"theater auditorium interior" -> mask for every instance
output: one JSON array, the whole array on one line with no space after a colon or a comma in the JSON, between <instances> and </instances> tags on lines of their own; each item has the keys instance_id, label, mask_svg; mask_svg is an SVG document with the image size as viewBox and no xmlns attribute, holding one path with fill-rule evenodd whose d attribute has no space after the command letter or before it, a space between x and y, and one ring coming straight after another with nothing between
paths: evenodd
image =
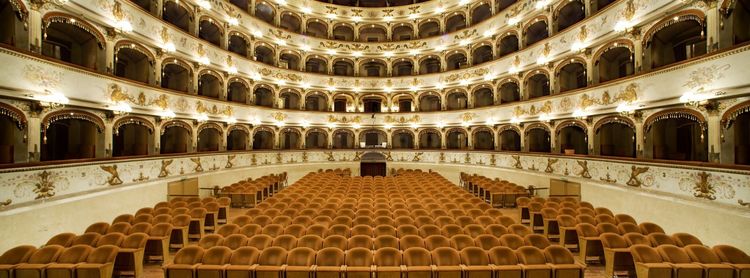
<instances>
[{"instance_id":1,"label":"theater auditorium interior","mask_svg":"<svg viewBox=\"0 0 750 278\"><path fill-rule=\"evenodd\" d=\"M750 278L750 4L750 0L0 0L0 278L615 278Z\"/></svg>"}]
</instances>

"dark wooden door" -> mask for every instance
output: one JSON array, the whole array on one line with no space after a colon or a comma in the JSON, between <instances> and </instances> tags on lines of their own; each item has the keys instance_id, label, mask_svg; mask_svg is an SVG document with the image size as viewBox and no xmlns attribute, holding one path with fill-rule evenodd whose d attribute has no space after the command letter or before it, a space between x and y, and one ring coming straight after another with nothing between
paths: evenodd
<instances>
[{"instance_id":1,"label":"dark wooden door","mask_svg":"<svg viewBox=\"0 0 750 278\"><path fill-rule=\"evenodd\" d=\"M360 175L363 176L386 176L386 163L382 162L362 162L361 165Z\"/></svg>"}]
</instances>

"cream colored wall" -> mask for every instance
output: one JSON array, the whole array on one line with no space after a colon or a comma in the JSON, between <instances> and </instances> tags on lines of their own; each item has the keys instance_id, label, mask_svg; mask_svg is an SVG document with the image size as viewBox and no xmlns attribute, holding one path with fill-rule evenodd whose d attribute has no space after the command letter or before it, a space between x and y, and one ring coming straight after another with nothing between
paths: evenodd
<instances>
[{"instance_id":1,"label":"cream colored wall","mask_svg":"<svg viewBox=\"0 0 750 278\"><path fill-rule=\"evenodd\" d=\"M697 236L706 244L712 246L718 244L729 244L750 252L750 241L747 232L750 228L750 211L727 207L706 201L690 200L680 197L667 195L663 193L652 193L642 189L607 184L588 179L576 178L566 178L574 182L581 182L581 199L591 203L595 206L609 207L615 214L623 213L632 215L638 222L654 222L664 228L666 233L688 232ZM460 172L473 173L492 178L499 178L511 181L523 186L548 187L550 176L536 172L509 170L477 166L468 167L464 165L459 167L449 164L438 164L393 162L388 164L389 168L403 168L429 170L437 171L454 183L458 183ZM540 196L546 196L548 191L541 191ZM553 178L562 178L556 174Z\"/></svg>"}]
</instances>

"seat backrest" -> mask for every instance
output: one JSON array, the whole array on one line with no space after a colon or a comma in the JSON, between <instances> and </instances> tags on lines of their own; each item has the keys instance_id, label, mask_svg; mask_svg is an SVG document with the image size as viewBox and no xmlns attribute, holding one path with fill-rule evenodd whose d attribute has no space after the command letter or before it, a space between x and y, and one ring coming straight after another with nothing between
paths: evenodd
<instances>
[{"instance_id":1,"label":"seat backrest","mask_svg":"<svg viewBox=\"0 0 750 278\"><path fill-rule=\"evenodd\" d=\"M559 227L575 227L576 223L577 223L575 217L568 215L558 215L556 218L556 219L558 223Z\"/></svg>"},{"instance_id":2,"label":"seat backrest","mask_svg":"<svg viewBox=\"0 0 750 278\"><path fill-rule=\"evenodd\" d=\"M468 235L460 234L458 235L454 235L454 236L450 238L451 246L452 247L457 250L462 250L463 248L475 246L473 238Z\"/></svg>"},{"instance_id":3,"label":"seat backrest","mask_svg":"<svg viewBox=\"0 0 750 278\"><path fill-rule=\"evenodd\" d=\"M249 237L251 237L258 234L262 231L262 227L260 225L256 224L247 224L243 226L242 226L239 232Z\"/></svg>"},{"instance_id":4,"label":"seat backrest","mask_svg":"<svg viewBox=\"0 0 750 278\"><path fill-rule=\"evenodd\" d=\"M419 231L417 227L412 225L400 225L396 228L399 237L403 237L409 235L419 235Z\"/></svg>"},{"instance_id":5,"label":"seat backrest","mask_svg":"<svg viewBox=\"0 0 750 278\"><path fill-rule=\"evenodd\" d=\"M27 262L31 256L37 249L36 247L29 245L20 245L22 246L17 246L10 249L3 253L0 257L0 264L11 265Z\"/></svg>"},{"instance_id":6,"label":"seat backrest","mask_svg":"<svg viewBox=\"0 0 750 278\"><path fill-rule=\"evenodd\" d=\"M617 222L614 217L608 214L597 214L595 217L596 220L598 224L604 223L617 224Z\"/></svg>"},{"instance_id":7,"label":"seat backrest","mask_svg":"<svg viewBox=\"0 0 750 278\"><path fill-rule=\"evenodd\" d=\"M314 225L308 226L306 230L306 235L316 235L321 237L321 238L326 236L326 231L327 233L328 227L325 225L320 224L316 224Z\"/></svg>"},{"instance_id":8,"label":"seat backrest","mask_svg":"<svg viewBox=\"0 0 750 278\"><path fill-rule=\"evenodd\" d=\"M431 255L433 263L438 266L455 266L461 264L461 257L456 249L448 247L440 247L431 251Z\"/></svg>"},{"instance_id":9,"label":"seat backrest","mask_svg":"<svg viewBox=\"0 0 750 278\"><path fill-rule=\"evenodd\" d=\"M550 241L545 236L538 234L530 234L525 236L524 237L524 243L527 245L536 247L540 249L544 249L551 245Z\"/></svg>"},{"instance_id":10,"label":"seat backrest","mask_svg":"<svg viewBox=\"0 0 750 278\"><path fill-rule=\"evenodd\" d=\"M348 266L369 266L373 264L373 256L372 252L369 248L357 247L355 248L351 248L346 251L345 260L345 264Z\"/></svg>"},{"instance_id":11,"label":"seat backrest","mask_svg":"<svg viewBox=\"0 0 750 278\"><path fill-rule=\"evenodd\" d=\"M405 250L412 247L416 247L425 248L425 245L423 240L420 236L414 235L405 235L400 238L399 243L401 250Z\"/></svg>"},{"instance_id":12,"label":"seat backrest","mask_svg":"<svg viewBox=\"0 0 750 278\"><path fill-rule=\"evenodd\" d=\"M206 250L202 259L202 264L207 265L223 265L228 263L230 258L232 254L232 250L230 248L223 246L215 246Z\"/></svg>"},{"instance_id":13,"label":"seat backrest","mask_svg":"<svg viewBox=\"0 0 750 278\"><path fill-rule=\"evenodd\" d=\"M579 237L598 237L599 233L597 229L594 225L586 223L580 223L576 225L576 230Z\"/></svg>"},{"instance_id":14,"label":"seat backrest","mask_svg":"<svg viewBox=\"0 0 750 278\"><path fill-rule=\"evenodd\" d=\"M288 252L286 262L287 265L296 266L311 266L315 264L316 255L316 251L310 248L304 247L297 247Z\"/></svg>"},{"instance_id":15,"label":"seat backrest","mask_svg":"<svg viewBox=\"0 0 750 278\"><path fill-rule=\"evenodd\" d=\"M600 234L600 239L604 248L627 248L628 244L624 237L623 237L616 233L612 233L606 232L608 233L604 233Z\"/></svg>"},{"instance_id":16,"label":"seat backrest","mask_svg":"<svg viewBox=\"0 0 750 278\"><path fill-rule=\"evenodd\" d=\"M253 236L248 239L247 246L251 246L254 247L259 250L263 250L268 247L272 245L273 239L273 238L268 235L263 234L259 234Z\"/></svg>"},{"instance_id":17,"label":"seat backrest","mask_svg":"<svg viewBox=\"0 0 750 278\"><path fill-rule=\"evenodd\" d=\"M327 233L326 231L326 236L337 235L348 237L350 233L350 229L348 225L338 224L329 227Z\"/></svg>"},{"instance_id":18,"label":"seat backrest","mask_svg":"<svg viewBox=\"0 0 750 278\"><path fill-rule=\"evenodd\" d=\"M516 254L514 250L510 248L503 246L494 247L487 252L491 263L495 265L518 265L518 259Z\"/></svg>"},{"instance_id":19,"label":"seat backrest","mask_svg":"<svg viewBox=\"0 0 750 278\"><path fill-rule=\"evenodd\" d=\"M304 235L297 240L297 247L305 247L310 248L314 250L318 250L322 248L323 240L324 239L317 235Z\"/></svg>"},{"instance_id":20,"label":"seat backrest","mask_svg":"<svg viewBox=\"0 0 750 278\"><path fill-rule=\"evenodd\" d=\"M688 233L676 233L672 235L673 239L678 246L683 247L690 245L703 245L700 239L693 235Z\"/></svg>"},{"instance_id":21,"label":"seat backrest","mask_svg":"<svg viewBox=\"0 0 750 278\"><path fill-rule=\"evenodd\" d=\"M269 224L265 226L264 226L262 230L262 233L270 236L275 237L282 234L284 229L284 227L280 224Z\"/></svg>"},{"instance_id":22,"label":"seat backrest","mask_svg":"<svg viewBox=\"0 0 750 278\"><path fill-rule=\"evenodd\" d=\"M373 242L371 236L367 235L354 235L348 239L347 245L349 249L359 247L367 248L368 249L372 249L373 247Z\"/></svg>"},{"instance_id":23,"label":"seat backrest","mask_svg":"<svg viewBox=\"0 0 750 278\"><path fill-rule=\"evenodd\" d=\"M227 236L226 236L222 242L221 245L229 248L233 250L237 249L247 244L248 239L245 235L241 234L232 234Z\"/></svg>"},{"instance_id":24,"label":"seat backrest","mask_svg":"<svg viewBox=\"0 0 750 278\"><path fill-rule=\"evenodd\" d=\"M701 245L694 244L684 247L684 249L691 259L695 262L707 264L721 264L722 262L721 258L711 249L705 246Z\"/></svg>"},{"instance_id":25,"label":"seat backrest","mask_svg":"<svg viewBox=\"0 0 750 278\"><path fill-rule=\"evenodd\" d=\"M648 237L644 235L639 232L631 232L623 235L623 237L629 246L640 244L651 246L652 243Z\"/></svg>"},{"instance_id":26,"label":"seat backrest","mask_svg":"<svg viewBox=\"0 0 750 278\"><path fill-rule=\"evenodd\" d=\"M57 263L70 264L74 264L82 262L86 262L85 261L87 257L93 249L93 247L86 245L77 245L65 249L56 260Z\"/></svg>"},{"instance_id":27,"label":"seat backrest","mask_svg":"<svg viewBox=\"0 0 750 278\"><path fill-rule=\"evenodd\" d=\"M508 233L507 229L505 226L498 224L492 224L485 227L485 233L490 234L496 237L499 237L503 235Z\"/></svg>"},{"instance_id":28,"label":"seat backrest","mask_svg":"<svg viewBox=\"0 0 750 278\"><path fill-rule=\"evenodd\" d=\"M611 223L598 223L596 227L599 234L604 233L619 233L619 230L617 226Z\"/></svg>"},{"instance_id":29,"label":"seat backrest","mask_svg":"<svg viewBox=\"0 0 750 278\"><path fill-rule=\"evenodd\" d=\"M743 251L733 246L727 245L715 245L712 249L722 261L722 262L726 262L734 264L750 264L750 257Z\"/></svg>"},{"instance_id":30,"label":"seat backrest","mask_svg":"<svg viewBox=\"0 0 750 278\"><path fill-rule=\"evenodd\" d=\"M648 222L644 222L640 224L639 225L639 229L640 227L642 233L646 235L654 233L665 233L665 231L658 225L654 223Z\"/></svg>"},{"instance_id":31,"label":"seat backrest","mask_svg":"<svg viewBox=\"0 0 750 278\"><path fill-rule=\"evenodd\" d=\"M221 245L223 241L224 238L220 235L216 234L208 234L210 235L206 235L199 240L198 244L201 248L208 249L212 247Z\"/></svg>"},{"instance_id":32,"label":"seat backrest","mask_svg":"<svg viewBox=\"0 0 750 278\"><path fill-rule=\"evenodd\" d=\"M371 237L373 236L373 231L372 227L368 225L361 224L353 227L350 229L351 236L361 235L365 235Z\"/></svg>"},{"instance_id":33,"label":"seat backrest","mask_svg":"<svg viewBox=\"0 0 750 278\"><path fill-rule=\"evenodd\" d=\"M448 224L441 227L441 231L442 235L443 235L450 238L451 237L458 234L463 234L463 228L460 226L453 224Z\"/></svg>"},{"instance_id":34,"label":"seat backrest","mask_svg":"<svg viewBox=\"0 0 750 278\"><path fill-rule=\"evenodd\" d=\"M152 227L151 223L142 222L133 225L128 232L128 234L139 233L144 233L149 234Z\"/></svg>"},{"instance_id":35,"label":"seat backrest","mask_svg":"<svg viewBox=\"0 0 750 278\"><path fill-rule=\"evenodd\" d=\"M502 245L501 244L499 240L496 236L489 234L484 234L476 237L474 240L476 246L481 248L484 250L489 250L494 247Z\"/></svg>"},{"instance_id":36,"label":"seat backrest","mask_svg":"<svg viewBox=\"0 0 750 278\"><path fill-rule=\"evenodd\" d=\"M273 246L263 249L258 259L258 264L262 265L277 266L283 265L286 261L287 255L287 251L283 248L276 246Z\"/></svg>"},{"instance_id":37,"label":"seat backrest","mask_svg":"<svg viewBox=\"0 0 750 278\"><path fill-rule=\"evenodd\" d=\"M398 266L402 265L402 258L401 253L398 249L390 247L383 247L377 249L374 254L373 263L378 266Z\"/></svg>"},{"instance_id":38,"label":"seat backrest","mask_svg":"<svg viewBox=\"0 0 750 278\"><path fill-rule=\"evenodd\" d=\"M389 247L397 249L399 249L399 239L394 236L388 235L380 235L374 239L374 248L377 250L381 248Z\"/></svg>"},{"instance_id":39,"label":"seat backrest","mask_svg":"<svg viewBox=\"0 0 750 278\"><path fill-rule=\"evenodd\" d=\"M316 265L321 266L340 266L345 264L345 254L343 250L335 247L325 247L325 248L318 250L316 257Z\"/></svg>"},{"instance_id":40,"label":"seat backrest","mask_svg":"<svg viewBox=\"0 0 750 278\"><path fill-rule=\"evenodd\" d=\"M107 245L112 245L117 246L119 247L124 240L125 239L125 235L121 233L113 233L109 234L106 234L100 237L96 244L96 247L99 247Z\"/></svg>"},{"instance_id":41,"label":"seat backrest","mask_svg":"<svg viewBox=\"0 0 750 278\"><path fill-rule=\"evenodd\" d=\"M686 252L681 248L674 245L660 245L656 247L658 252L662 257L665 261L673 263L690 263L693 261Z\"/></svg>"},{"instance_id":42,"label":"seat backrest","mask_svg":"<svg viewBox=\"0 0 750 278\"><path fill-rule=\"evenodd\" d=\"M623 223L631 223L637 225L637 221L631 216L626 214L616 214L614 217L618 224Z\"/></svg>"},{"instance_id":43,"label":"seat backrest","mask_svg":"<svg viewBox=\"0 0 750 278\"><path fill-rule=\"evenodd\" d=\"M651 242L651 245L656 247L662 245L676 245L676 243L672 237L668 235L661 233L652 233L647 236Z\"/></svg>"},{"instance_id":44,"label":"seat backrest","mask_svg":"<svg viewBox=\"0 0 750 278\"><path fill-rule=\"evenodd\" d=\"M440 227L430 224L426 224L428 225L423 225L419 227L419 234L424 238L433 235L440 235L441 231Z\"/></svg>"},{"instance_id":45,"label":"seat backrest","mask_svg":"<svg viewBox=\"0 0 750 278\"><path fill-rule=\"evenodd\" d=\"M294 236L284 234L286 235L280 235L275 238L274 239L272 245L275 246L280 247L286 250L290 250L296 247L297 245L297 238Z\"/></svg>"},{"instance_id":46,"label":"seat backrest","mask_svg":"<svg viewBox=\"0 0 750 278\"><path fill-rule=\"evenodd\" d=\"M490 264L488 255L485 250L479 247L466 247L460 251L461 263L465 265L470 265L485 266Z\"/></svg>"},{"instance_id":47,"label":"seat backrest","mask_svg":"<svg viewBox=\"0 0 750 278\"><path fill-rule=\"evenodd\" d=\"M57 245L65 247L70 246L76 238L77 236L73 233L62 233L56 235L49 239L45 245Z\"/></svg>"},{"instance_id":48,"label":"seat backrest","mask_svg":"<svg viewBox=\"0 0 750 278\"><path fill-rule=\"evenodd\" d=\"M430 251L423 248L417 247L413 247L403 251L403 261L406 266L427 266L432 265L432 260Z\"/></svg>"},{"instance_id":49,"label":"seat backrest","mask_svg":"<svg viewBox=\"0 0 750 278\"><path fill-rule=\"evenodd\" d=\"M499 238L500 243L504 246L508 247L511 249L515 250L525 245L525 241L524 240L521 236L514 234L505 234Z\"/></svg>"},{"instance_id":50,"label":"seat backrest","mask_svg":"<svg viewBox=\"0 0 750 278\"><path fill-rule=\"evenodd\" d=\"M346 237L339 235L330 235L325 238L323 242L323 248L329 247L333 247L338 248L342 250L346 250L347 248L348 241Z\"/></svg>"},{"instance_id":51,"label":"seat backrest","mask_svg":"<svg viewBox=\"0 0 750 278\"><path fill-rule=\"evenodd\" d=\"M547 261L552 264L574 264L575 260L573 254L566 248L562 246L556 245L552 245L544 248L544 253Z\"/></svg>"},{"instance_id":52,"label":"seat backrest","mask_svg":"<svg viewBox=\"0 0 750 278\"><path fill-rule=\"evenodd\" d=\"M517 255L521 264L532 265L545 264L547 263L546 258L544 254L541 249L531 246L521 246L516 251Z\"/></svg>"},{"instance_id":53,"label":"seat backrest","mask_svg":"<svg viewBox=\"0 0 750 278\"><path fill-rule=\"evenodd\" d=\"M174 264L180 264L193 265L201 262L205 252L205 250L199 246L188 246L180 249L175 255L173 260Z\"/></svg>"},{"instance_id":54,"label":"seat backrest","mask_svg":"<svg viewBox=\"0 0 750 278\"><path fill-rule=\"evenodd\" d=\"M103 235L107 233L107 229L109 228L110 224L105 222L99 222L89 225L85 231L85 233L92 232L98 233Z\"/></svg>"},{"instance_id":55,"label":"seat backrest","mask_svg":"<svg viewBox=\"0 0 750 278\"><path fill-rule=\"evenodd\" d=\"M94 249L90 252L86 260L87 263L95 264L99 264L114 263L119 250L118 246L108 245L104 245L106 246L101 246Z\"/></svg>"},{"instance_id":56,"label":"seat backrest","mask_svg":"<svg viewBox=\"0 0 750 278\"><path fill-rule=\"evenodd\" d=\"M470 225L465 225L463 230L465 234L473 238L474 238L482 234L484 234L484 230L485 230L483 226L476 224L468 224Z\"/></svg>"},{"instance_id":57,"label":"seat backrest","mask_svg":"<svg viewBox=\"0 0 750 278\"><path fill-rule=\"evenodd\" d=\"M127 234L131 228L131 224L126 222L119 222L112 225L107 229L107 233L112 233L116 232L120 233Z\"/></svg>"},{"instance_id":58,"label":"seat backrest","mask_svg":"<svg viewBox=\"0 0 750 278\"><path fill-rule=\"evenodd\" d=\"M231 223L230 223L220 226L216 231L216 233L223 236L228 236L232 234L236 234L240 233L241 229L239 225Z\"/></svg>"},{"instance_id":59,"label":"seat backrest","mask_svg":"<svg viewBox=\"0 0 750 278\"><path fill-rule=\"evenodd\" d=\"M529 227L525 225L519 224L514 224L507 227L509 232L523 237L524 236L528 235L533 233Z\"/></svg>"},{"instance_id":60,"label":"seat backrest","mask_svg":"<svg viewBox=\"0 0 750 278\"><path fill-rule=\"evenodd\" d=\"M251 265L257 263L257 260L261 252L257 248L249 246L245 246L237 249L233 251L228 264L237 265Z\"/></svg>"}]
</instances>

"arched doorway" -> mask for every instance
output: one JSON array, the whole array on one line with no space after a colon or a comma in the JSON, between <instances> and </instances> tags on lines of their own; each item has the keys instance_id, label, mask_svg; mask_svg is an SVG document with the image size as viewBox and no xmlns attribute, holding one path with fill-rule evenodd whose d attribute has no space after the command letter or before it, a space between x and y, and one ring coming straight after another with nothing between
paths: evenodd
<instances>
[{"instance_id":1,"label":"arched doorway","mask_svg":"<svg viewBox=\"0 0 750 278\"><path fill-rule=\"evenodd\" d=\"M26 48L28 45L28 32L25 26L25 19L28 15L28 11L20 0L0 0L0 43L9 45L20 48ZM20 5L16 3L21 3Z\"/></svg>"},{"instance_id":2,"label":"arched doorway","mask_svg":"<svg viewBox=\"0 0 750 278\"><path fill-rule=\"evenodd\" d=\"M327 97L324 93L320 92L309 93L306 97L305 102L305 111L328 111L328 106Z\"/></svg>"},{"instance_id":3,"label":"arched doorway","mask_svg":"<svg viewBox=\"0 0 750 278\"><path fill-rule=\"evenodd\" d=\"M227 101L238 103L242 103L244 104L248 103L249 86L244 80L238 79L233 79L235 80L230 80L227 89Z\"/></svg>"},{"instance_id":4,"label":"arched doorway","mask_svg":"<svg viewBox=\"0 0 750 278\"><path fill-rule=\"evenodd\" d=\"M722 117L721 123L722 125L722 163L731 163L739 165L750 165L750 101L745 101L727 110Z\"/></svg>"},{"instance_id":5,"label":"arched doorway","mask_svg":"<svg viewBox=\"0 0 750 278\"><path fill-rule=\"evenodd\" d=\"M531 99L550 95L550 81L548 75L545 73L537 71L537 72L526 80L527 85L526 88L526 92L528 96L528 99Z\"/></svg>"},{"instance_id":6,"label":"arched doorway","mask_svg":"<svg viewBox=\"0 0 750 278\"><path fill-rule=\"evenodd\" d=\"M97 71L103 71L105 68L103 56L105 41L104 36L97 32L97 28L80 19L62 15L52 15L44 17L44 33L42 45L42 54L48 57Z\"/></svg>"},{"instance_id":7,"label":"arched doorway","mask_svg":"<svg viewBox=\"0 0 750 278\"><path fill-rule=\"evenodd\" d=\"M588 154L588 138L586 125L580 122L571 120L560 123L557 129L556 139L560 153L569 154L580 154L584 155Z\"/></svg>"},{"instance_id":8,"label":"arched doorway","mask_svg":"<svg viewBox=\"0 0 750 278\"><path fill-rule=\"evenodd\" d=\"M585 62L583 61L572 60L571 62L561 67L560 68L557 74L558 79L557 80L559 88L558 92L562 93L563 92L587 87L587 75Z\"/></svg>"},{"instance_id":9,"label":"arched doorway","mask_svg":"<svg viewBox=\"0 0 750 278\"><path fill-rule=\"evenodd\" d=\"M237 125L233 125L228 129L227 142L227 151L243 151L248 149L249 131L245 127Z\"/></svg>"},{"instance_id":10,"label":"arched doorway","mask_svg":"<svg viewBox=\"0 0 750 278\"><path fill-rule=\"evenodd\" d=\"M286 128L280 131L279 142L281 149L289 150L293 150L300 149L301 145L301 134L298 130L290 128Z\"/></svg>"},{"instance_id":11,"label":"arched doorway","mask_svg":"<svg viewBox=\"0 0 750 278\"><path fill-rule=\"evenodd\" d=\"M327 132L321 129L312 129L306 133L305 138L305 149L324 149L328 148L328 136Z\"/></svg>"},{"instance_id":12,"label":"arched doorway","mask_svg":"<svg viewBox=\"0 0 750 278\"><path fill-rule=\"evenodd\" d=\"M198 95L216 99L220 99L223 87L223 81L220 75L213 71L209 70L199 74L198 85Z\"/></svg>"},{"instance_id":13,"label":"arched doorway","mask_svg":"<svg viewBox=\"0 0 750 278\"><path fill-rule=\"evenodd\" d=\"M570 0L565 4L557 10L556 15L556 34L566 29L580 21L584 19L586 16L585 6L582 0Z\"/></svg>"},{"instance_id":14,"label":"arched doorway","mask_svg":"<svg viewBox=\"0 0 750 278\"><path fill-rule=\"evenodd\" d=\"M102 156L104 147L104 137L102 133L104 129L104 123L100 118L93 114L88 112L71 110L61 110L48 115L43 119L42 126L42 132L43 144L41 156L41 161L94 158Z\"/></svg>"},{"instance_id":15,"label":"arched doorway","mask_svg":"<svg viewBox=\"0 0 750 278\"><path fill-rule=\"evenodd\" d=\"M494 132L489 128L480 128L473 131L473 148L476 150L495 150L495 143Z\"/></svg>"},{"instance_id":16,"label":"arched doorway","mask_svg":"<svg viewBox=\"0 0 750 278\"><path fill-rule=\"evenodd\" d=\"M154 66L154 59L145 47L142 46L133 42L123 41L124 42L119 42L115 48L115 61L114 73L116 76L125 78L133 81L150 84L154 73L153 64Z\"/></svg>"},{"instance_id":17,"label":"arched doorway","mask_svg":"<svg viewBox=\"0 0 750 278\"><path fill-rule=\"evenodd\" d=\"M153 138L155 129L152 123L145 119L137 117L126 117L118 120L113 127L114 133L113 140L112 153L113 157L128 156L137 156L148 155L153 147Z\"/></svg>"},{"instance_id":18,"label":"arched doorway","mask_svg":"<svg viewBox=\"0 0 750 278\"><path fill-rule=\"evenodd\" d=\"M604 48L601 53L595 61L595 67L598 71L598 80L595 76L595 81L601 83L629 76L634 74L635 68L632 49L632 45L628 43L616 42Z\"/></svg>"},{"instance_id":19,"label":"arched doorway","mask_svg":"<svg viewBox=\"0 0 750 278\"><path fill-rule=\"evenodd\" d=\"M336 130L333 135L332 148L337 149L353 149L355 146L354 133L349 130Z\"/></svg>"},{"instance_id":20,"label":"arched doorway","mask_svg":"<svg viewBox=\"0 0 750 278\"><path fill-rule=\"evenodd\" d=\"M452 149L462 150L468 148L468 137L466 131L462 129L452 129L446 132L446 149Z\"/></svg>"},{"instance_id":21,"label":"arched doorway","mask_svg":"<svg viewBox=\"0 0 750 278\"><path fill-rule=\"evenodd\" d=\"M502 84L499 89L500 99L500 104L510 103L513 102L520 101L521 97L520 93L520 89L517 82L513 81L509 81Z\"/></svg>"},{"instance_id":22,"label":"arched doorway","mask_svg":"<svg viewBox=\"0 0 750 278\"><path fill-rule=\"evenodd\" d=\"M255 88L254 93L254 104L258 106L267 107L273 107L274 105L274 94L272 90L271 89L264 86L259 86Z\"/></svg>"},{"instance_id":23,"label":"arched doorway","mask_svg":"<svg viewBox=\"0 0 750 278\"><path fill-rule=\"evenodd\" d=\"M174 120L163 124L160 139L160 154L187 153L192 146L191 131L192 130L190 125L181 121Z\"/></svg>"},{"instance_id":24,"label":"arched doorway","mask_svg":"<svg viewBox=\"0 0 750 278\"><path fill-rule=\"evenodd\" d=\"M526 138L526 145L529 152L542 152L547 153L551 152L551 140L550 133L549 129L545 126L541 124L534 124L527 127L525 136Z\"/></svg>"},{"instance_id":25,"label":"arched doorway","mask_svg":"<svg viewBox=\"0 0 750 278\"><path fill-rule=\"evenodd\" d=\"M419 110L423 112L438 111L442 110L441 109L441 105L440 96L433 93L429 93L421 96L419 100Z\"/></svg>"},{"instance_id":26,"label":"arched doorway","mask_svg":"<svg viewBox=\"0 0 750 278\"><path fill-rule=\"evenodd\" d=\"M186 93L191 91L192 83L192 70L188 64L180 60L174 59L166 59L163 63L162 69L161 86L163 88Z\"/></svg>"},{"instance_id":27,"label":"arched doorway","mask_svg":"<svg viewBox=\"0 0 750 278\"><path fill-rule=\"evenodd\" d=\"M215 123L207 123L202 125L198 128L197 147L197 152L203 152L220 151L222 146L223 134L222 127Z\"/></svg>"},{"instance_id":28,"label":"arched doorway","mask_svg":"<svg viewBox=\"0 0 750 278\"><path fill-rule=\"evenodd\" d=\"M456 90L458 91L449 92L446 98L447 98L447 110L457 110L464 109L468 108L468 98L465 92Z\"/></svg>"},{"instance_id":29,"label":"arched doorway","mask_svg":"<svg viewBox=\"0 0 750 278\"><path fill-rule=\"evenodd\" d=\"M270 129L264 128L260 129L261 128L254 130L253 139L253 149L255 150L274 149L274 132Z\"/></svg>"},{"instance_id":30,"label":"arched doorway","mask_svg":"<svg viewBox=\"0 0 750 278\"><path fill-rule=\"evenodd\" d=\"M6 104L0 102L0 134L4 134L0 138L0 164L20 162L26 161L28 152L26 144L26 137L28 123L25 116L21 110Z\"/></svg>"},{"instance_id":31,"label":"arched doorway","mask_svg":"<svg viewBox=\"0 0 750 278\"><path fill-rule=\"evenodd\" d=\"M530 24L526 27L524 32L525 36L525 41L524 45L527 47L540 41L547 38L549 35L549 29L546 20L540 20L537 18Z\"/></svg>"},{"instance_id":32,"label":"arched doorway","mask_svg":"<svg viewBox=\"0 0 750 278\"><path fill-rule=\"evenodd\" d=\"M381 153L377 152L367 152L362 155L360 163L360 175L364 177L365 176L386 176L387 172L386 164L387 160L385 156Z\"/></svg>"},{"instance_id":33,"label":"arched doorway","mask_svg":"<svg viewBox=\"0 0 750 278\"><path fill-rule=\"evenodd\" d=\"M289 89L283 91L280 95L281 100L280 101L282 105L282 108L287 109L292 109L299 110L300 108L300 98L299 93L293 90Z\"/></svg>"},{"instance_id":34,"label":"arched doorway","mask_svg":"<svg viewBox=\"0 0 750 278\"><path fill-rule=\"evenodd\" d=\"M706 54L707 50L707 45L704 28L702 13L696 11L693 13L687 13L678 16L670 17L664 19L649 30L644 38L645 47L644 52L646 54L643 65L644 69L649 70L665 66Z\"/></svg>"},{"instance_id":35,"label":"arched doorway","mask_svg":"<svg viewBox=\"0 0 750 278\"><path fill-rule=\"evenodd\" d=\"M414 149L414 136L412 132L408 130L400 129L398 130L394 130L392 134L392 149Z\"/></svg>"},{"instance_id":36,"label":"arched doorway","mask_svg":"<svg viewBox=\"0 0 750 278\"><path fill-rule=\"evenodd\" d=\"M419 132L419 145L420 149L442 149L441 135L439 131L435 129L426 129Z\"/></svg>"},{"instance_id":37,"label":"arched doorway","mask_svg":"<svg viewBox=\"0 0 750 278\"><path fill-rule=\"evenodd\" d=\"M599 155L606 156L629 157L636 157L635 126L633 122L626 118L615 116L611 116L601 120L596 124L595 129L594 149Z\"/></svg>"},{"instance_id":38,"label":"arched doorway","mask_svg":"<svg viewBox=\"0 0 750 278\"><path fill-rule=\"evenodd\" d=\"M502 128L501 128L499 132L500 148L501 151L517 151L515 152L521 151L521 140L520 131L516 128L507 126Z\"/></svg>"},{"instance_id":39,"label":"arched doorway","mask_svg":"<svg viewBox=\"0 0 750 278\"><path fill-rule=\"evenodd\" d=\"M658 159L688 161L707 161L707 144L706 140L707 130L705 119L699 112L685 109L672 109L656 113L648 118L644 123L644 128L646 136L645 149L653 159ZM646 157L650 156L647 152Z\"/></svg>"},{"instance_id":40,"label":"arched doorway","mask_svg":"<svg viewBox=\"0 0 750 278\"><path fill-rule=\"evenodd\" d=\"M375 129L371 129L360 132L359 143L361 148L383 148L387 147L387 135L384 131Z\"/></svg>"}]
</instances>

